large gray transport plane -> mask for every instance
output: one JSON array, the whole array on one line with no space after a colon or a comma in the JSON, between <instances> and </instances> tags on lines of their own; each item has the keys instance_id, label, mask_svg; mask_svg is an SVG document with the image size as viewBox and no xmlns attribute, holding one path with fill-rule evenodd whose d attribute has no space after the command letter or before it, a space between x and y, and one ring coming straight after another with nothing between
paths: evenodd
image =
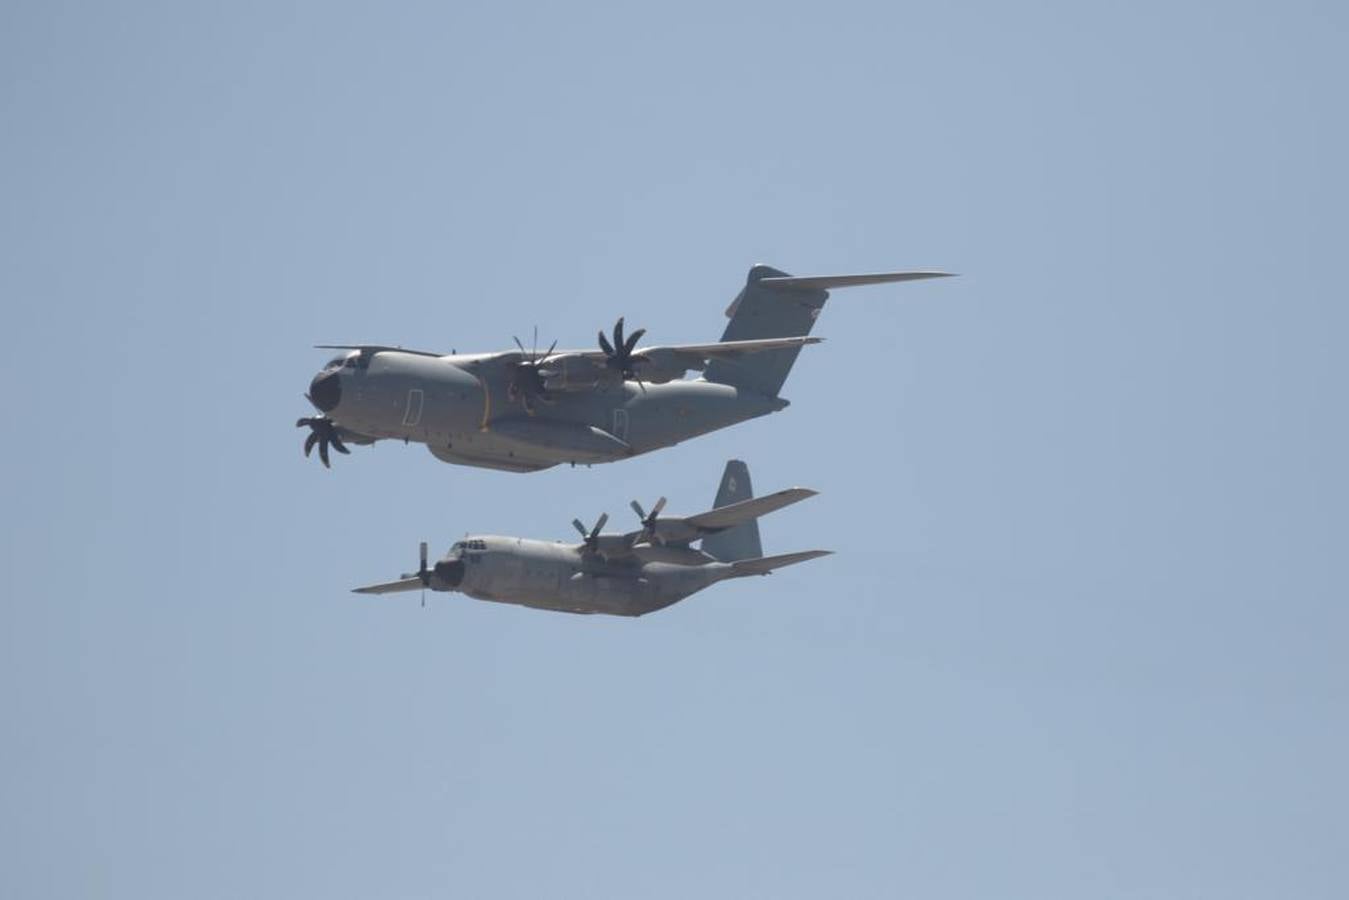
<instances>
[{"instance_id":1,"label":"large gray transport plane","mask_svg":"<svg viewBox=\"0 0 1349 900\"><path fill-rule=\"evenodd\" d=\"M815 550L763 557L757 518L814 495L815 491L797 487L754 499L746 463L734 459L727 463L712 511L688 517L661 517L666 498L659 499L648 514L635 500L632 505L643 527L621 535L602 532L609 515L605 513L589 531L578 519L572 522L583 538L575 544L499 536L470 536L454 544L443 558L428 566L426 542L420 545L420 569L395 581L355 589L356 593L381 594L413 590L456 591L477 599L563 612L636 616L662 609L722 580L765 574L782 567L827 555L831 551Z\"/></svg>"},{"instance_id":2,"label":"large gray transport plane","mask_svg":"<svg viewBox=\"0 0 1349 900\"><path fill-rule=\"evenodd\" d=\"M383 439L423 442L437 458L450 463L520 472L537 471L563 463L586 464L610 462L656 450L787 407L780 392L801 348L821 339L808 336L833 288L942 277L948 273L922 271L798 278L761 264L750 269L746 284L726 312L730 320L719 342L637 348L644 328L625 336L622 317L613 329L612 340L600 331L597 350L581 351L530 348L495 353L445 354L375 345L320 345L324 349L344 350L313 378L307 397L322 415L299 419L297 426L311 429L303 447L306 457L317 446L322 464L329 466L329 447L348 454L347 444L370 444Z\"/></svg>"}]
</instances>

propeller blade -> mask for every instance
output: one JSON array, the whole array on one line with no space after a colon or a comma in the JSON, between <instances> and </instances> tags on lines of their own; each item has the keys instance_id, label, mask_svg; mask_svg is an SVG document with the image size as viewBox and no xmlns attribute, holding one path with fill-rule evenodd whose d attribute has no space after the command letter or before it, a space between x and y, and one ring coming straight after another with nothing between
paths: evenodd
<instances>
[{"instance_id":1,"label":"propeller blade","mask_svg":"<svg viewBox=\"0 0 1349 900\"><path fill-rule=\"evenodd\" d=\"M624 348L623 328L624 324L624 317L620 317L617 321L614 329L613 338L613 343L615 348ZM624 352L620 350L619 353Z\"/></svg>"},{"instance_id":2,"label":"propeller blade","mask_svg":"<svg viewBox=\"0 0 1349 900\"><path fill-rule=\"evenodd\" d=\"M425 573L427 569L428 549L428 542L422 541L419 548L419 563L420 561L419 571Z\"/></svg>"},{"instance_id":3,"label":"propeller blade","mask_svg":"<svg viewBox=\"0 0 1349 900\"><path fill-rule=\"evenodd\" d=\"M632 352L641 338L646 332L645 328L640 328L631 334L624 348L625 355L631 356Z\"/></svg>"},{"instance_id":4,"label":"propeller blade","mask_svg":"<svg viewBox=\"0 0 1349 900\"><path fill-rule=\"evenodd\" d=\"M527 357L528 354L520 340L517 336L513 336L513 340L519 349L522 355Z\"/></svg>"},{"instance_id":5,"label":"propeller blade","mask_svg":"<svg viewBox=\"0 0 1349 900\"><path fill-rule=\"evenodd\" d=\"M558 341L555 339L551 344L547 352L540 359L540 361L546 359L551 356L557 345Z\"/></svg>"},{"instance_id":6,"label":"propeller blade","mask_svg":"<svg viewBox=\"0 0 1349 900\"><path fill-rule=\"evenodd\" d=\"M646 519L646 515L638 501L634 500L629 504L640 519L644 521Z\"/></svg>"},{"instance_id":7,"label":"propeller blade","mask_svg":"<svg viewBox=\"0 0 1349 900\"><path fill-rule=\"evenodd\" d=\"M598 537L607 521L609 517L607 513L602 513L600 517L597 521L590 535L592 540Z\"/></svg>"},{"instance_id":8,"label":"propeller blade","mask_svg":"<svg viewBox=\"0 0 1349 900\"><path fill-rule=\"evenodd\" d=\"M666 497L662 496L658 500L652 510L651 514L653 518L659 515L666 505L667 501Z\"/></svg>"},{"instance_id":9,"label":"propeller blade","mask_svg":"<svg viewBox=\"0 0 1349 900\"><path fill-rule=\"evenodd\" d=\"M589 534L583 524L579 519L573 519L573 525L583 538L588 538Z\"/></svg>"},{"instance_id":10,"label":"propeller blade","mask_svg":"<svg viewBox=\"0 0 1349 900\"><path fill-rule=\"evenodd\" d=\"M537 359L538 335L538 327L536 323L533 328L533 336L532 340L530 361L533 362Z\"/></svg>"},{"instance_id":11,"label":"propeller blade","mask_svg":"<svg viewBox=\"0 0 1349 900\"><path fill-rule=\"evenodd\" d=\"M600 347L607 357L613 357L615 352L613 347L609 342L602 330L598 332L598 339Z\"/></svg>"},{"instance_id":12,"label":"propeller blade","mask_svg":"<svg viewBox=\"0 0 1349 900\"><path fill-rule=\"evenodd\" d=\"M303 450L306 458L310 456L313 450L317 445L320 459L326 468L330 468L329 448L335 448L339 453L350 454L349 450L339 436L338 429L328 417L309 417L297 420L297 427L307 427L311 430L304 443Z\"/></svg>"}]
</instances>

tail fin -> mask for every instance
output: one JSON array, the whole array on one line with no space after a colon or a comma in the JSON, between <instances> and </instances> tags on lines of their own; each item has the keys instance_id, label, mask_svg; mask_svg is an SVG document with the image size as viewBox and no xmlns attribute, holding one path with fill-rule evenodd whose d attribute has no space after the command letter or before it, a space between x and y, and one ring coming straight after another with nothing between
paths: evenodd
<instances>
[{"instance_id":1,"label":"tail fin","mask_svg":"<svg viewBox=\"0 0 1349 900\"><path fill-rule=\"evenodd\" d=\"M809 334L827 299L831 288L943 277L949 273L937 272L910 272L812 277L794 277L767 265L757 265L749 270L746 284L726 312L730 319L721 341L804 336ZM718 360L711 362L705 371L706 380L750 389L771 397L778 395L800 351L800 346L758 353L733 362Z\"/></svg>"},{"instance_id":2,"label":"tail fin","mask_svg":"<svg viewBox=\"0 0 1349 900\"><path fill-rule=\"evenodd\" d=\"M760 557L763 555L757 519L750 520L704 538L701 545L704 552L723 562L732 562ZM742 460L730 460L727 464L714 503L714 509L753 498L753 490L747 465Z\"/></svg>"},{"instance_id":3,"label":"tail fin","mask_svg":"<svg viewBox=\"0 0 1349 900\"><path fill-rule=\"evenodd\" d=\"M734 562L730 577L737 577L753 575L768 575L775 569L829 555L833 551L817 550L811 550Z\"/></svg>"}]
</instances>

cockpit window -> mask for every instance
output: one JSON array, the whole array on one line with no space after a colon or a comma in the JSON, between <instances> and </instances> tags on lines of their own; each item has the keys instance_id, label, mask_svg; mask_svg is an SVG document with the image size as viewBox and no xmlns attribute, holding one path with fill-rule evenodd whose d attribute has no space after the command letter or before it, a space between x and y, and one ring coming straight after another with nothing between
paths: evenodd
<instances>
[{"instance_id":1,"label":"cockpit window","mask_svg":"<svg viewBox=\"0 0 1349 900\"><path fill-rule=\"evenodd\" d=\"M325 367L327 369L336 369L340 368L355 369L360 367L361 355L358 351L335 357L328 362Z\"/></svg>"}]
</instances>

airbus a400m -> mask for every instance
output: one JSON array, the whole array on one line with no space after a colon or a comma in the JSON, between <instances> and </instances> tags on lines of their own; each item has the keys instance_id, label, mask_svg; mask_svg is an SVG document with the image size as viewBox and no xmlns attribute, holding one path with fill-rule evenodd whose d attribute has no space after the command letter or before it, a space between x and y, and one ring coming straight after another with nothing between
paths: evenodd
<instances>
[{"instance_id":1,"label":"airbus a400m","mask_svg":"<svg viewBox=\"0 0 1349 900\"><path fill-rule=\"evenodd\" d=\"M604 514L589 531L578 519L572 523L583 539L575 544L490 535L470 536L454 544L443 558L428 566L427 543L420 544L420 568L396 581L356 589L356 593L377 594L419 590L456 591L477 599L564 612L638 616L664 608L722 580L772 573L775 569L827 555L829 551L815 550L763 557L757 518L814 495L815 491L796 487L754 499L748 469L741 460L728 462L712 510L689 517L663 517L664 497L648 513L635 500L632 505L642 528L621 534L603 533L608 516Z\"/></svg>"},{"instance_id":2,"label":"airbus a400m","mask_svg":"<svg viewBox=\"0 0 1349 900\"><path fill-rule=\"evenodd\" d=\"M301 418L296 425L311 429L303 446L307 457L316 446L323 465L329 465L329 448L348 454L347 445L393 439L423 443L444 462L522 472L540 470L563 463L588 464L609 462L648 452L787 407L779 393L801 348L821 339L808 336L833 288L940 277L948 273L926 271L797 278L762 264L751 269L745 285L726 312L730 320L718 343L638 347L644 328L626 334L620 317L610 337L600 331L597 350L538 350L537 343L528 351L517 338L515 350L491 353L445 354L375 345L321 345L325 349L342 349L312 380L307 396L322 415Z\"/></svg>"}]
</instances>

